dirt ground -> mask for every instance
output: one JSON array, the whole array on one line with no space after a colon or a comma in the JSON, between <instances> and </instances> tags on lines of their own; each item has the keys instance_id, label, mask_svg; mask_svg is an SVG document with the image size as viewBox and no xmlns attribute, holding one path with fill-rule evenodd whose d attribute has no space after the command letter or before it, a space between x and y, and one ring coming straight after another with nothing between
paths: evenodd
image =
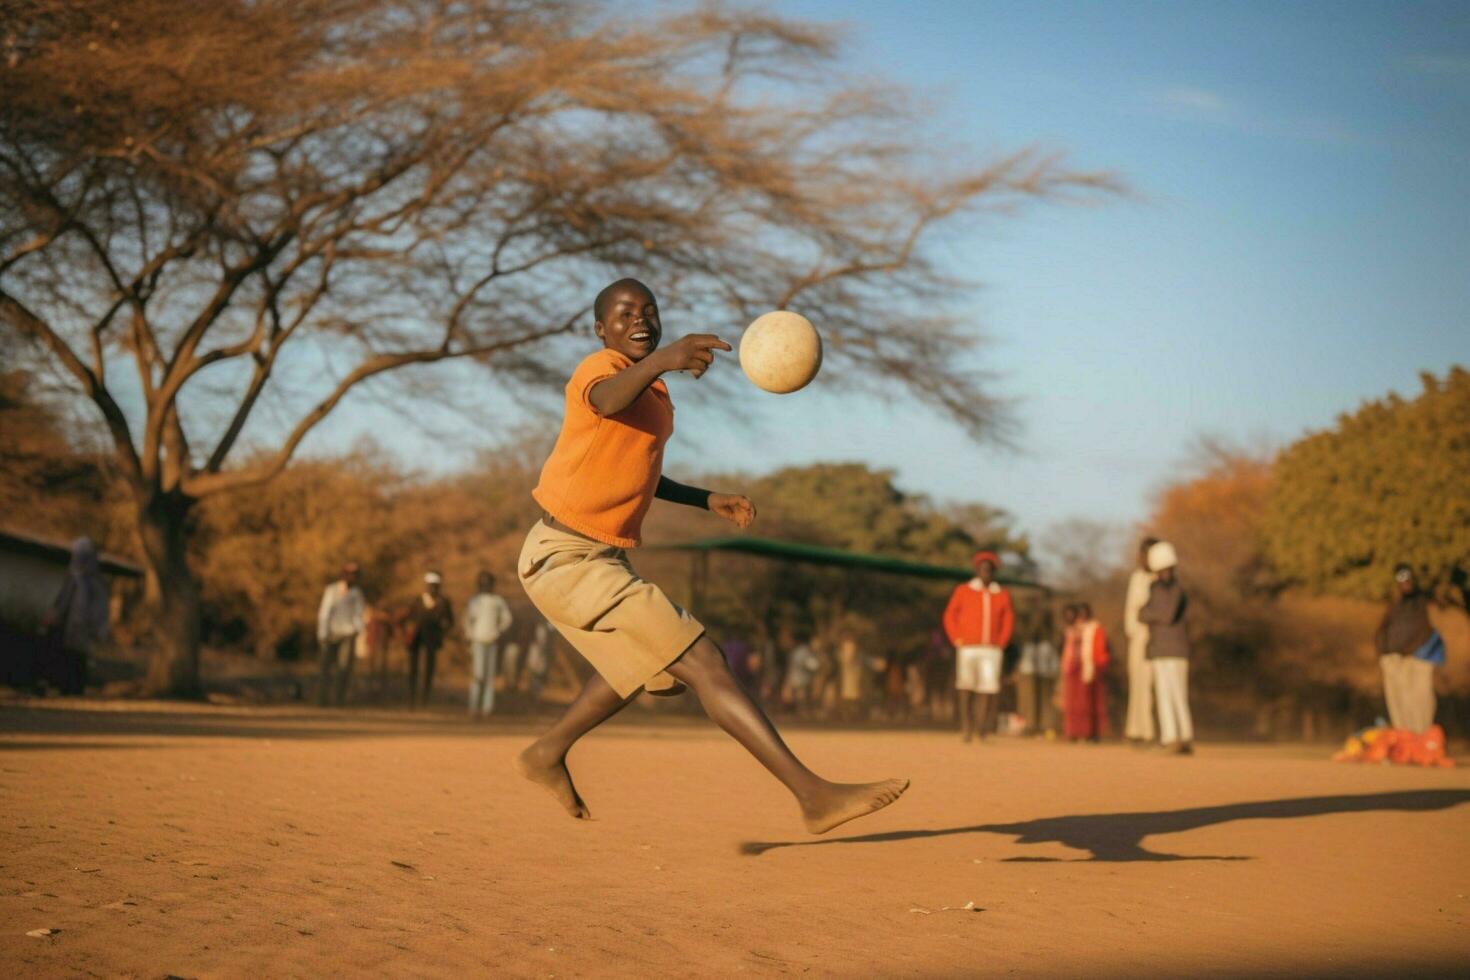
<instances>
[{"instance_id":1,"label":"dirt ground","mask_svg":"<svg viewBox=\"0 0 1470 980\"><path fill-rule=\"evenodd\" d=\"M1127 748L1002 740L971 747L938 732L792 730L789 741L816 769L839 779L909 775L913 789L893 807L820 838L807 837L782 789L712 726L675 720L611 725L573 753L573 770L597 820L574 823L509 768L530 727L512 720L476 726L445 716L47 701L0 705L0 976L608 976L1305 975L1456 974L1470 962L1470 771L1332 765L1322 747L1204 746L1192 760Z\"/></svg>"}]
</instances>

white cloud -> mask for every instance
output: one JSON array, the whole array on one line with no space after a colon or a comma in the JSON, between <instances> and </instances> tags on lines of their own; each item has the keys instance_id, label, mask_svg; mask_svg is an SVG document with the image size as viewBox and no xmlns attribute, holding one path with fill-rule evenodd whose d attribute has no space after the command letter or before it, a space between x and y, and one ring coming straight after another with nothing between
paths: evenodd
<instances>
[{"instance_id":1,"label":"white cloud","mask_svg":"<svg viewBox=\"0 0 1470 980\"><path fill-rule=\"evenodd\" d=\"M1286 136L1324 144L1343 145L1362 145L1368 141L1349 128L1332 119L1316 116L1296 116L1276 111L1266 111L1211 90L1189 85L1175 85L1149 91L1145 97L1151 111L1175 118L1240 132L1261 135Z\"/></svg>"},{"instance_id":2,"label":"white cloud","mask_svg":"<svg viewBox=\"0 0 1470 980\"><path fill-rule=\"evenodd\" d=\"M1185 86L1174 86L1155 93L1154 100L1164 105L1196 112L1215 115L1229 113L1232 104L1220 94L1200 88Z\"/></svg>"}]
</instances>

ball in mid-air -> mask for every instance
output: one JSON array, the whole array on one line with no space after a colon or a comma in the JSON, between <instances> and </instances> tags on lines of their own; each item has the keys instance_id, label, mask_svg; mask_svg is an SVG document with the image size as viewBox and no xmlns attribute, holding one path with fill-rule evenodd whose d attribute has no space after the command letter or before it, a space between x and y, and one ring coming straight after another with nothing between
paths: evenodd
<instances>
[{"instance_id":1,"label":"ball in mid-air","mask_svg":"<svg viewBox=\"0 0 1470 980\"><path fill-rule=\"evenodd\" d=\"M796 391L806 386L817 374L822 362L822 343L818 332L805 317L790 311L780 310L764 314L752 322L743 333L739 346L739 358L742 369L753 383L766 391L782 394Z\"/></svg>"}]
</instances>

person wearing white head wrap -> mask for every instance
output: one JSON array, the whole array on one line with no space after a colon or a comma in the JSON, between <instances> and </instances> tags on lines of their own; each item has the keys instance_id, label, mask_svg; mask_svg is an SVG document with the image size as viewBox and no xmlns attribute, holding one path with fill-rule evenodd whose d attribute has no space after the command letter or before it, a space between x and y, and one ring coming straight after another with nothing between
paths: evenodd
<instances>
[{"instance_id":1,"label":"person wearing white head wrap","mask_svg":"<svg viewBox=\"0 0 1470 980\"><path fill-rule=\"evenodd\" d=\"M1138 619L1149 629L1147 656L1152 666L1159 721L1161 745L1186 755L1192 754L1193 728L1188 699L1188 672L1190 647L1186 625L1187 597L1176 578L1177 554L1171 543L1161 540L1148 549L1148 567L1157 576L1150 587L1148 602L1138 612Z\"/></svg>"}]
</instances>

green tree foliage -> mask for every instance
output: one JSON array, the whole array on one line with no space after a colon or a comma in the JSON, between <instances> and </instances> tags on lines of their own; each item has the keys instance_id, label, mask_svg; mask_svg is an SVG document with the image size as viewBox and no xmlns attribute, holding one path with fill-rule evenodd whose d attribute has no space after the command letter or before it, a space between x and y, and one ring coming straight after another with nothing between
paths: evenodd
<instances>
[{"instance_id":1,"label":"green tree foliage","mask_svg":"<svg viewBox=\"0 0 1470 980\"><path fill-rule=\"evenodd\" d=\"M1422 394L1408 401L1393 394L1341 417L1333 429L1308 436L1284 450L1276 462L1276 485L1264 514L1266 554L1277 572L1288 582L1302 584L1313 590L1363 598L1383 596L1391 583L1392 566L1403 560L1414 566L1427 582L1443 583L1470 568L1470 372L1454 366L1443 379L1424 373Z\"/></svg>"}]
</instances>

